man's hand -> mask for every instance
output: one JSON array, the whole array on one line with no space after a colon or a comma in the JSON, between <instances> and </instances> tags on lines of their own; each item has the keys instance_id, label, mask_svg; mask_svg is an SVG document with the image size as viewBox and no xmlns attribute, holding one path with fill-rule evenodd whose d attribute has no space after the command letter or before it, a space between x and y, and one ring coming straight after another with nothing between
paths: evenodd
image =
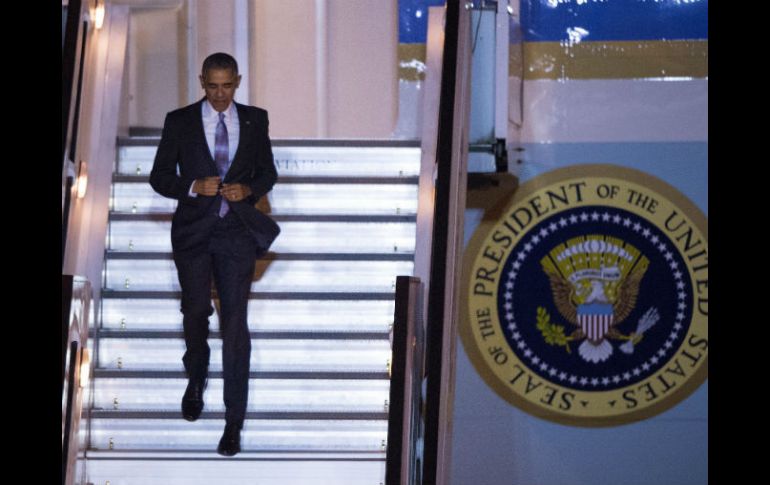
<instances>
[{"instance_id":1,"label":"man's hand","mask_svg":"<svg viewBox=\"0 0 770 485\"><path fill-rule=\"evenodd\" d=\"M223 184L220 190L220 192L225 199L230 202L235 202L240 201L250 196L252 192L249 186L243 184L237 183L232 184Z\"/></svg>"},{"instance_id":2,"label":"man's hand","mask_svg":"<svg viewBox=\"0 0 770 485\"><path fill-rule=\"evenodd\" d=\"M192 191L195 193L206 196L216 196L218 193L221 180L221 177L217 176L215 177L207 177L196 180L193 185Z\"/></svg>"}]
</instances>

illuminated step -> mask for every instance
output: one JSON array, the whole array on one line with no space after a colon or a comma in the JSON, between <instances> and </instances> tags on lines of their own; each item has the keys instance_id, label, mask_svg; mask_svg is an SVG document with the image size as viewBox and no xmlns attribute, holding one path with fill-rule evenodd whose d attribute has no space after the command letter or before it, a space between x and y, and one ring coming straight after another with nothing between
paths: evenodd
<instances>
[{"instance_id":1,"label":"illuminated step","mask_svg":"<svg viewBox=\"0 0 770 485\"><path fill-rule=\"evenodd\" d=\"M338 371L288 371L284 370L272 371L260 371L250 370L249 379L291 379L298 380L305 379L312 380L316 379L339 380L389 380L390 376L386 370L378 371L361 371L346 369ZM151 378L155 379L176 378L187 378L185 371L180 368L176 370L134 370L112 369L101 369L97 367L94 371L94 377L101 379L122 378ZM221 370L209 370L208 375L209 379L221 379L224 375Z\"/></svg>"},{"instance_id":2,"label":"illuminated step","mask_svg":"<svg viewBox=\"0 0 770 485\"><path fill-rule=\"evenodd\" d=\"M279 223L288 222L343 222L347 223L360 222L411 222L416 220L416 215L394 215L364 214L286 214L270 213L269 216ZM173 214L164 212L160 213L140 213L110 212L109 217L109 223L127 221L135 223L145 221L156 221L171 222L173 218Z\"/></svg>"},{"instance_id":3,"label":"illuminated step","mask_svg":"<svg viewBox=\"0 0 770 485\"><path fill-rule=\"evenodd\" d=\"M278 332L294 331L299 332L315 331L322 332L385 332L393 322L394 306L393 300L263 300L249 300L248 311L248 320L251 331ZM103 298L102 303L102 326L109 329L148 330L181 330L180 299L145 299ZM210 318L210 330L218 329L218 315L216 311Z\"/></svg>"},{"instance_id":4,"label":"illuminated step","mask_svg":"<svg viewBox=\"0 0 770 485\"><path fill-rule=\"evenodd\" d=\"M393 300L395 296L394 292L378 292L374 293L366 292L312 292L291 291L287 292L249 292L249 300L299 300L303 299L314 300L329 300L340 301L353 299L366 300L370 301L375 300ZM103 289L101 294L103 298L118 298L143 300L148 299L152 300L163 299L181 299L181 291L140 291Z\"/></svg>"},{"instance_id":5,"label":"illuminated step","mask_svg":"<svg viewBox=\"0 0 770 485\"><path fill-rule=\"evenodd\" d=\"M276 168L279 176L352 177L378 176L383 177L413 177L419 175L421 149L414 143L391 143L387 146L282 146L275 142L272 149ZM145 146L118 146L118 173L124 175L139 175L148 176L151 171L157 147L157 140L154 146L146 146L146 141L138 141ZM413 146L396 146L400 144Z\"/></svg>"},{"instance_id":6,"label":"illuminated step","mask_svg":"<svg viewBox=\"0 0 770 485\"><path fill-rule=\"evenodd\" d=\"M269 250L279 253L305 253L309 252L328 253L414 253L416 222L314 222L302 221L290 222L283 221L279 223L281 233ZM116 220L110 222L107 235L107 249L117 251L148 251L171 252L170 225L170 220Z\"/></svg>"},{"instance_id":7,"label":"illuminated step","mask_svg":"<svg viewBox=\"0 0 770 485\"><path fill-rule=\"evenodd\" d=\"M374 452L384 451L387 437L387 420L297 420L246 420L241 435L241 444L243 451L339 451ZM224 427L224 419L200 419L194 422L187 422L180 416L175 419L124 419L114 418L92 419L91 430L91 448L97 450L142 450L215 451Z\"/></svg>"},{"instance_id":8,"label":"illuminated step","mask_svg":"<svg viewBox=\"0 0 770 485\"><path fill-rule=\"evenodd\" d=\"M309 421L330 420L364 420L368 421L387 420L388 416L386 412L370 412L348 411L342 412L336 411L328 412L306 411L272 410L274 411L250 411L245 414L245 419L251 421L260 420L264 421L271 420L305 420ZM91 419L114 419L118 420L155 419L178 420L181 416L180 406L175 406L173 410L114 410L92 409ZM199 419L208 420L220 420L226 418L226 411L215 411L205 410L200 414ZM220 395L213 398L221 398Z\"/></svg>"},{"instance_id":9,"label":"illuminated step","mask_svg":"<svg viewBox=\"0 0 770 485\"><path fill-rule=\"evenodd\" d=\"M288 292L292 291L309 292L376 292L395 291L395 280L398 275L411 275L413 270L413 262L409 261L287 261L279 260L271 261L259 260L256 265L255 275L251 290L257 292ZM129 290L134 291L154 290L161 291L180 291L175 262L169 259L143 260L111 260L106 260L104 286L115 291Z\"/></svg>"},{"instance_id":10,"label":"illuminated step","mask_svg":"<svg viewBox=\"0 0 770 485\"><path fill-rule=\"evenodd\" d=\"M413 255L408 253L276 253L272 251L268 251L259 255L258 259L266 261L275 261L279 260L284 261L413 261ZM136 251L114 251L108 250L105 254L105 259L114 260L162 260L164 259L173 260L173 254L170 252L154 252L150 251L146 252Z\"/></svg>"},{"instance_id":11,"label":"illuminated step","mask_svg":"<svg viewBox=\"0 0 770 485\"><path fill-rule=\"evenodd\" d=\"M112 451L88 451L88 475L91 483L117 485L253 485L257 483L261 485L376 485L384 483L385 469L384 452L381 459L377 453L360 454L346 453L255 453L244 451L231 458L220 457L213 452L190 452L186 453L166 452L147 453ZM191 461L202 466L191 467Z\"/></svg>"},{"instance_id":12,"label":"illuminated step","mask_svg":"<svg viewBox=\"0 0 770 485\"><path fill-rule=\"evenodd\" d=\"M380 331L376 332L347 331L341 332L324 332L313 329L309 331L300 332L295 330L288 331L268 332L260 331L250 333L250 338L268 340L305 340L309 339L314 340L376 340L389 338L389 332ZM184 338L184 333L180 326L169 330L147 329L138 330L134 329L112 329L101 327L99 331L99 338L106 338L131 339ZM209 327L209 334L210 338L221 338L221 332L217 329ZM95 330L89 330L89 335L94 336Z\"/></svg>"},{"instance_id":13,"label":"illuminated step","mask_svg":"<svg viewBox=\"0 0 770 485\"><path fill-rule=\"evenodd\" d=\"M416 214L417 204L417 186L404 184L362 184L340 183L331 184L305 183L277 183L268 197L272 212L278 214ZM176 209L178 201L156 194L148 183L121 183L113 183L111 210L121 212L152 213L170 213Z\"/></svg>"},{"instance_id":14,"label":"illuminated step","mask_svg":"<svg viewBox=\"0 0 770 485\"><path fill-rule=\"evenodd\" d=\"M389 382L385 380L273 379L251 379L247 412L345 412L378 413L386 412L389 395ZM94 390L94 408L105 410L138 411L158 411L177 410L188 381L184 378L102 378ZM205 412L224 412L223 393L223 382L221 378L209 378L205 395Z\"/></svg>"},{"instance_id":15,"label":"illuminated step","mask_svg":"<svg viewBox=\"0 0 770 485\"><path fill-rule=\"evenodd\" d=\"M338 371L381 372L386 371L391 354L390 344L388 340L314 340L280 339L272 340L252 339L252 348L250 362L250 369L256 371L305 371L309 372ZM98 361L97 366L101 369L146 370L183 370L182 357L185 351L185 344L183 338L132 339L110 338L100 338ZM214 372L222 369L222 343L220 339L209 338L208 343L211 350L209 369Z\"/></svg>"}]
</instances>

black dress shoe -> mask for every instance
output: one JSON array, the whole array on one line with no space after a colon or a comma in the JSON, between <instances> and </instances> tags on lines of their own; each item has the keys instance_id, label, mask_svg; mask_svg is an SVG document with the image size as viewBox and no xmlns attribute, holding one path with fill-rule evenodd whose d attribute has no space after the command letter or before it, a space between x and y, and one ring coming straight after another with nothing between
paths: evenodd
<instances>
[{"instance_id":1,"label":"black dress shoe","mask_svg":"<svg viewBox=\"0 0 770 485\"><path fill-rule=\"evenodd\" d=\"M182 400L182 413L185 420L194 421L198 419L204 406L203 397L203 393L207 383L207 379L190 379Z\"/></svg>"},{"instance_id":2,"label":"black dress shoe","mask_svg":"<svg viewBox=\"0 0 770 485\"><path fill-rule=\"evenodd\" d=\"M240 433L242 425L235 423L226 423L224 432L218 446L217 451L220 455L227 456L233 456L241 451L240 440Z\"/></svg>"}]
</instances>

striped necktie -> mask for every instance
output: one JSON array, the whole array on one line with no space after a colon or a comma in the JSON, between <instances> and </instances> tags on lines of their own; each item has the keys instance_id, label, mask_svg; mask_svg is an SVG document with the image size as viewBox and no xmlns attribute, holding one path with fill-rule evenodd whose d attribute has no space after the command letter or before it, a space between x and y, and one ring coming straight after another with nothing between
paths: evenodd
<instances>
[{"instance_id":1,"label":"striped necktie","mask_svg":"<svg viewBox=\"0 0 770 485\"><path fill-rule=\"evenodd\" d=\"M216 127L215 136L214 158L219 172L220 177L224 180L225 175L228 169L229 161L228 136L227 128L224 122L224 113L219 112L219 121ZM227 213L229 209L229 204L222 197L220 209L218 213L220 217L224 217Z\"/></svg>"}]
</instances>

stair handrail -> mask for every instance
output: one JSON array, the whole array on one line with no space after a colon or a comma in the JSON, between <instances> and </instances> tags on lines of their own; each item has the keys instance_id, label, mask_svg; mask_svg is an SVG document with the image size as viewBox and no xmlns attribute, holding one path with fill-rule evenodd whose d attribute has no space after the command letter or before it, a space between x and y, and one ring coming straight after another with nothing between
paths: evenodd
<instances>
[{"instance_id":1,"label":"stair handrail","mask_svg":"<svg viewBox=\"0 0 770 485\"><path fill-rule=\"evenodd\" d=\"M62 485L69 485L74 482L76 473L76 462L79 449L79 431L81 423L84 396L90 381L91 365L88 346L89 319L92 291L90 282L84 277L64 274L62 278L62 383L61 387L62 403Z\"/></svg>"},{"instance_id":2,"label":"stair handrail","mask_svg":"<svg viewBox=\"0 0 770 485\"><path fill-rule=\"evenodd\" d=\"M426 380L425 401L425 424L421 484L432 485L449 483L452 442L452 412L454 397L455 352L457 339L458 296L464 233L464 214L466 202L471 59L470 3L453 0L447 0L443 14L439 101L432 168L434 187L429 276L425 282L426 288L425 318L426 326L425 371ZM423 117L434 115L426 112Z\"/></svg>"},{"instance_id":3,"label":"stair handrail","mask_svg":"<svg viewBox=\"0 0 770 485\"><path fill-rule=\"evenodd\" d=\"M389 400L388 434L386 462L385 485L419 484L422 471L422 440L424 425L423 405L424 361L425 338L422 303L423 286L419 278L408 276L398 276L396 282L396 296L392 342L391 378Z\"/></svg>"}]
</instances>

